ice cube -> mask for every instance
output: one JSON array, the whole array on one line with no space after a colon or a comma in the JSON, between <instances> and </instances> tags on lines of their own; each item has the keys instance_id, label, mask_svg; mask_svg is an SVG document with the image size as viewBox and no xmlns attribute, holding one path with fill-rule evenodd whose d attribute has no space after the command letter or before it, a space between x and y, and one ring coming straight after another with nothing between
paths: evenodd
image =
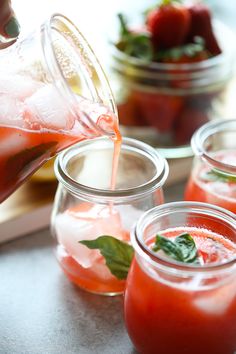
<instances>
[{"instance_id":1,"label":"ice cube","mask_svg":"<svg viewBox=\"0 0 236 354\"><path fill-rule=\"evenodd\" d=\"M97 205L91 205L84 203L75 208L57 216L55 222L55 228L58 240L65 248L70 255L74 257L79 264L86 268L92 267L101 256L99 251L89 249L78 242L82 240L91 240L103 235L109 235L114 236L120 239L126 239L126 233L122 228L119 214L115 211L111 211L109 207Z\"/></svg>"},{"instance_id":2,"label":"ice cube","mask_svg":"<svg viewBox=\"0 0 236 354\"><path fill-rule=\"evenodd\" d=\"M22 100L33 94L42 84L39 82L32 80L30 77L18 75L17 74L13 76L7 75L5 75L1 73L0 76L0 94L7 94Z\"/></svg>"},{"instance_id":3,"label":"ice cube","mask_svg":"<svg viewBox=\"0 0 236 354\"><path fill-rule=\"evenodd\" d=\"M116 207L112 205L111 206L95 205L94 204L88 214L93 216L92 217L89 221L93 220L94 225L96 229L96 234L97 236L106 235L110 235L122 240L127 238L127 233L122 224L120 214Z\"/></svg>"},{"instance_id":4,"label":"ice cube","mask_svg":"<svg viewBox=\"0 0 236 354\"><path fill-rule=\"evenodd\" d=\"M93 273L97 275L97 277L103 280L107 280L111 278L112 275L111 272L105 263L104 257L102 260L97 260L94 264L92 269Z\"/></svg>"},{"instance_id":5,"label":"ice cube","mask_svg":"<svg viewBox=\"0 0 236 354\"><path fill-rule=\"evenodd\" d=\"M23 135L19 129L18 133L17 131L10 131L10 127L7 132L7 136L4 138L1 137L0 142L0 156L2 155L4 156L17 154L15 153L25 150L28 146L27 147L28 140L24 134Z\"/></svg>"},{"instance_id":6,"label":"ice cube","mask_svg":"<svg viewBox=\"0 0 236 354\"><path fill-rule=\"evenodd\" d=\"M71 255L79 264L85 268L90 268L99 256L99 252L90 249L79 243L80 240L90 240L97 237L94 237L94 225L85 220L76 219L76 218L68 213L64 213L57 216L55 222L55 228L58 240L65 248L69 255Z\"/></svg>"},{"instance_id":7,"label":"ice cube","mask_svg":"<svg viewBox=\"0 0 236 354\"><path fill-rule=\"evenodd\" d=\"M218 288L203 292L201 292L199 296L195 298L194 302L195 306L202 310L203 311L208 314L217 315L223 315L227 310L235 298L236 294L236 283L234 279L233 278L232 282L226 285L223 285L219 288Z\"/></svg>"},{"instance_id":8,"label":"ice cube","mask_svg":"<svg viewBox=\"0 0 236 354\"><path fill-rule=\"evenodd\" d=\"M220 182L216 181L217 182L211 182L205 185L207 186L205 187L208 192L206 196L207 198L207 202L210 203L214 204L216 203L215 198L219 196L219 195L223 197L224 198L232 198L232 191L233 189L231 184L226 183L219 181Z\"/></svg>"},{"instance_id":9,"label":"ice cube","mask_svg":"<svg viewBox=\"0 0 236 354\"><path fill-rule=\"evenodd\" d=\"M31 121L27 123L39 123L41 126L54 129L72 129L74 122L74 118L70 112L64 101L54 86L50 84L45 85L35 92L32 96L25 100L29 114Z\"/></svg>"},{"instance_id":10,"label":"ice cube","mask_svg":"<svg viewBox=\"0 0 236 354\"><path fill-rule=\"evenodd\" d=\"M4 94L0 94L0 126L5 125L3 126L8 126L23 127L24 125L23 115L24 109L24 105L21 101L14 97Z\"/></svg>"}]
</instances>

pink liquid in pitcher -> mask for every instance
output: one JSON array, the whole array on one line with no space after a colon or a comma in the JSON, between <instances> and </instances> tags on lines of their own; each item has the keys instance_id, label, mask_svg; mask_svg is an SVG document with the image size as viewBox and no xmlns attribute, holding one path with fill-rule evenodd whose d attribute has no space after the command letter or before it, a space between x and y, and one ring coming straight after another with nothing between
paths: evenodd
<instances>
[{"instance_id":1,"label":"pink liquid in pitcher","mask_svg":"<svg viewBox=\"0 0 236 354\"><path fill-rule=\"evenodd\" d=\"M1 77L0 90L0 196L0 202L4 201L9 195L44 163L53 156L67 147L77 142L99 135L98 131L90 131L88 127L81 129L81 125L80 120L85 112L94 123L102 128L104 127L119 138L113 138L118 141L120 138L117 119L106 107L86 100L78 97L75 109L76 115L72 113L58 94L52 84L45 84L20 75Z\"/></svg>"}]
</instances>

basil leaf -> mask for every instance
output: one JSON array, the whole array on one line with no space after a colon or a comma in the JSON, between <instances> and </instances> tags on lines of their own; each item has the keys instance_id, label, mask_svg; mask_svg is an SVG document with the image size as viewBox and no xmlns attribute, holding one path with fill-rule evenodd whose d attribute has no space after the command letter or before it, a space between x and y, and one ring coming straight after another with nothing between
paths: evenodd
<instances>
[{"instance_id":1,"label":"basil leaf","mask_svg":"<svg viewBox=\"0 0 236 354\"><path fill-rule=\"evenodd\" d=\"M126 279L133 257L134 253L133 247L125 242L119 240L112 236L107 235L103 235L94 240L85 240L78 242L86 246L90 249L99 249L101 254L105 258L106 264L109 269L114 276L120 280Z\"/></svg>"},{"instance_id":2,"label":"basil leaf","mask_svg":"<svg viewBox=\"0 0 236 354\"><path fill-rule=\"evenodd\" d=\"M155 252L161 250L169 256L175 260L186 263L192 263L199 264L198 253L195 243L193 239L190 234L186 233L185 233L176 237L173 241L166 237L160 236L161 235L156 235L155 244L152 249Z\"/></svg>"},{"instance_id":3,"label":"basil leaf","mask_svg":"<svg viewBox=\"0 0 236 354\"><path fill-rule=\"evenodd\" d=\"M156 235L155 244L152 249L155 252L161 250L169 256L176 260L180 261L181 259L181 255L179 250L174 242L167 238L159 235Z\"/></svg>"},{"instance_id":4,"label":"basil leaf","mask_svg":"<svg viewBox=\"0 0 236 354\"><path fill-rule=\"evenodd\" d=\"M174 241L179 250L182 256L182 261L186 263L199 263L197 247L196 246L194 240L190 234L186 233L183 234L178 236Z\"/></svg>"},{"instance_id":5,"label":"basil leaf","mask_svg":"<svg viewBox=\"0 0 236 354\"><path fill-rule=\"evenodd\" d=\"M229 182L236 183L236 176L231 175L220 171L215 169L213 169L207 172L202 173L200 176L201 179L208 182L220 181L228 183L226 182Z\"/></svg>"}]
</instances>

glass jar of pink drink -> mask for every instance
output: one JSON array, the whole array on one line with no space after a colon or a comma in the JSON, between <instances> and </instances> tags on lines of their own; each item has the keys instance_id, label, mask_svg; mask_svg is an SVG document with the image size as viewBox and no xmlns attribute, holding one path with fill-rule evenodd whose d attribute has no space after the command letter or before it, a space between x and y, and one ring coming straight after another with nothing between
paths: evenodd
<instances>
[{"instance_id":1,"label":"glass jar of pink drink","mask_svg":"<svg viewBox=\"0 0 236 354\"><path fill-rule=\"evenodd\" d=\"M185 196L186 200L206 202L220 206L233 212L236 214L236 139L236 119L233 120L217 121L206 124L199 129L193 136L192 141L192 146L195 156L192 171L186 187Z\"/></svg>"},{"instance_id":2,"label":"glass jar of pink drink","mask_svg":"<svg viewBox=\"0 0 236 354\"><path fill-rule=\"evenodd\" d=\"M210 204L195 202L175 202L165 204L152 209L143 214L136 224L131 236L132 243L135 253L128 275L124 297L124 308L125 322L128 333L139 354L234 354L236 349L236 230L236 219L234 214L224 209Z\"/></svg>"},{"instance_id":3,"label":"glass jar of pink drink","mask_svg":"<svg viewBox=\"0 0 236 354\"><path fill-rule=\"evenodd\" d=\"M55 166L55 171L59 184L55 199L52 216L52 232L55 239L55 251L57 259L66 276L79 287L94 293L106 295L114 295L122 293L126 284L121 274L118 280L107 267L103 255L95 249L89 249L79 242L86 240L94 240L101 236L115 236L118 240L130 242L130 230L141 214L145 211L164 202L162 187L168 175L168 166L166 160L157 153L155 149L146 144L133 139L124 138L122 142L118 164L118 151L114 152L112 140L104 138L98 138L94 140L82 142L70 148L58 156ZM115 248L112 255L116 254Z\"/></svg>"}]
</instances>

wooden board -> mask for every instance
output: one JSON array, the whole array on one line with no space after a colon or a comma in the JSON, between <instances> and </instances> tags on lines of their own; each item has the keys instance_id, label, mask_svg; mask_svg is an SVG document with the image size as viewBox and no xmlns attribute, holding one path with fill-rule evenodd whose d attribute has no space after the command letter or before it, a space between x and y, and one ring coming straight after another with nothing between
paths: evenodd
<instances>
[{"instance_id":1,"label":"wooden board","mask_svg":"<svg viewBox=\"0 0 236 354\"><path fill-rule=\"evenodd\" d=\"M31 180L21 187L11 196L4 202L0 206L0 243L5 242L18 237L27 235L29 233L48 226L50 222L51 209L57 185L57 182L43 183L37 183Z\"/></svg>"}]
</instances>

